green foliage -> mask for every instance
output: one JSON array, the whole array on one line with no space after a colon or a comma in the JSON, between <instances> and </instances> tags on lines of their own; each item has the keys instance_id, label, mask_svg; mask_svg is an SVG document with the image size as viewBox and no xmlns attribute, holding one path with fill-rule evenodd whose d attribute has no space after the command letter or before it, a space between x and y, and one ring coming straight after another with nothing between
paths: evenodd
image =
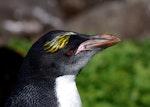
<instances>
[{"instance_id":1,"label":"green foliage","mask_svg":"<svg viewBox=\"0 0 150 107\"><path fill-rule=\"evenodd\" d=\"M77 79L77 83L78 87L81 97L83 103L83 107L150 107L150 41L148 40L146 41L138 42L128 41L122 42L117 45L105 50L99 54L94 57L81 72Z\"/></svg>"},{"instance_id":2,"label":"green foliage","mask_svg":"<svg viewBox=\"0 0 150 107\"><path fill-rule=\"evenodd\" d=\"M11 49L19 53L23 56L25 56L30 47L31 47L32 43L24 39L11 38L8 43L7 46Z\"/></svg>"}]
</instances>

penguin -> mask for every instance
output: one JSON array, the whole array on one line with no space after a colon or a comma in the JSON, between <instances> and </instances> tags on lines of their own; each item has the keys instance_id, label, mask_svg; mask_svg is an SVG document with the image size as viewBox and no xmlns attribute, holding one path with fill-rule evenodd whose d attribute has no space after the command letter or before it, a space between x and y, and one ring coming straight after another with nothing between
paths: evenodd
<instances>
[{"instance_id":1,"label":"penguin","mask_svg":"<svg viewBox=\"0 0 150 107\"><path fill-rule=\"evenodd\" d=\"M75 80L81 70L95 54L96 54L107 48L116 44L121 40L116 36L105 34L88 35L70 31L55 30L49 32L43 36L33 44L23 61L20 70L18 74L18 82L16 87L6 102L5 107L82 107L80 96L77 89Z\"/></svg>"}]
</instances>

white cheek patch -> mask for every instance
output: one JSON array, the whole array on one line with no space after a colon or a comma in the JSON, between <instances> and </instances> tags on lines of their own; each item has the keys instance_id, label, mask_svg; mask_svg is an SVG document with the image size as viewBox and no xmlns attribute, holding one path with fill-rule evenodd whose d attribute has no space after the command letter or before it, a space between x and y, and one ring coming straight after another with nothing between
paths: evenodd
<instances>
[{"instance_id":1,"label":"white cheek patch","mask_svg":"<svg viewBox=\"0 0 150 107\"><path fill-rule=\"evenodd\" d=\"M56 88L55 86L56 91L56 95L58 100L59 106L60 107L82 107L81 101L76 85L75 80L75 76L73 75L65 75L67 76L63 76L56 78Z\"/></svg>"}]
</instances>

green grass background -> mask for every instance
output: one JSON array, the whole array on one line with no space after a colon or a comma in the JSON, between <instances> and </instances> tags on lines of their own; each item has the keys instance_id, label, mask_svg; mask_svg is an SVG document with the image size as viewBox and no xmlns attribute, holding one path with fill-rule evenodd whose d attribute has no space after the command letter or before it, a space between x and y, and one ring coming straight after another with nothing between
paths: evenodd
<instances>
[{"instance_id":1,"label":"green grass background","mask_svg":"<svg viewBox=\"0 0 150 107\"><path fill-rule=\"evenodd\" d=\"M83 107L150 107L150 40L147 40L139 42L133 41L126 41L122 42L115 46L109 48L100 53L94 57L93 58L80 73L77 79L77 84L81 97L83 103Z\"/></svg>"},{"instance_id":2,"label":"green grass background","mask_svg":"<svg viewBox=\"0 0 150 107\"><path fill-rule=\"evenodd\" d=\"M123 41L117 45L114 46L107 49L93 57L92 59L81 72L78 77L77 80L77 84L82 101L83 105L83 107L150 107L150 39L142 41ZM9 47L15 50L24 56L28 50L31 46L31 42L24 40L11 39L8 44L8 48Z\"/></svg>"}]
</instances>

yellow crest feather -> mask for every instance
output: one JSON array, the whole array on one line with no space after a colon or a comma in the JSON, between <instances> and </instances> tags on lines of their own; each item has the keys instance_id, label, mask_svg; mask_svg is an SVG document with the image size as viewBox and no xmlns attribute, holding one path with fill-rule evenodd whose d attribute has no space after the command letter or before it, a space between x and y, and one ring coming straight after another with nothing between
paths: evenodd
<instances>
[{"instance_id":1,"label":"yellow crest feather","mask_svg":"<svg viewBox=\"0 0 150 107\"><path fill-rule=\"evenodd\" d=\"M57 51L67 45L69 41L69 39L72 34L75 34L73 32L69 32L67 33L66 33L63 35L56 36L53 40L45 42L44 46L44 50L48 52L53 53Z\"/></svg>"}]
</instances>

